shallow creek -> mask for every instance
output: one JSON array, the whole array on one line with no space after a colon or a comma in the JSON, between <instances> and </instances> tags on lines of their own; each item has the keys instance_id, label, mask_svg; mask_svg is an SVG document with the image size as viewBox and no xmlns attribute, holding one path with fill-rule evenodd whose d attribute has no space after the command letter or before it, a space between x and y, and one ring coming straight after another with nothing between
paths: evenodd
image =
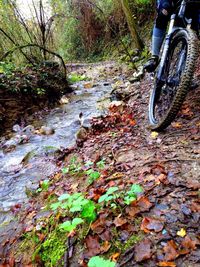
<instances>
[{"instance_id":1,"label":"shallow creek","mask_svg":"<svg viewBox=\"0 0 200 267\"><path fill-rule=\"evenodd\" d=\"M12 212L10 212L10 208L14 205L22 203L26 203L28 199L26 194L27 190L38 188L38 181L45 179L50 175L52 175L57 169L54 159L54 155L55 151L63 147L65 148L75 144L75 134L80 126L78 119L79 112L83 112L86 123L93 117L98 116L105 112L104 105L109 101L110 95L109 93L112 89L110 85L105 83L101 83L89 89L85 89L82 83L77 83L77 88L69 98L69 103L58 107L50 111L50 112L46 117L42 119L41 125L47 125L55 129L55 134L47 136L43 135L32 135L28 143L18 145L14 151L5 153L0 149L0 236L7 225L8 229L11 221L12 223L13 217ZM32 155L29 159L27 164L23 165L22 161L28 154Z\"/></svg>"}]
</instances>

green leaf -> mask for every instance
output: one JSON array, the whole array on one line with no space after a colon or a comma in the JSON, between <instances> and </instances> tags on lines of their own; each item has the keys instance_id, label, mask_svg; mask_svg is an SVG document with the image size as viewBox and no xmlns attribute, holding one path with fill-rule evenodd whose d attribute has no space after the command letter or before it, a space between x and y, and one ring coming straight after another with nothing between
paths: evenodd
<instances>
[{"instance_id":1,"label":"green leaf","mask_svg":"<svg viewBox=\"0 0 200 267\"><path fill-rule=\"evenodd\" d=\"M106 200L108 196L109 195L105 194L103 195L99 198L98 203L100 203Z\"/></svg>"},{"instance_id":2,"label":"green leaf","mask_svg":"<svg viewBox=\"0 0 200 267\"><path fill-rule=\"evenodd\" d=\"M90 259L88 263L88 267L114 267L116 266L115 262L109 261L111 260L106 260L101 257L97 256L96 256L94 257L93 257Z\"/></svg>"},{"instance_id":3,"label":"green leaf","mask_svg":"<svg viewBox=\"0 0 200 267\"><path fill-rule=\"evenodd\" d=\"M76 225L76 226L84 222L83 219L79 218L74 218L72 222L72 225Z\"/></svg>"},{"instance_id":4,"label":"green leaf","mask_svg":"<svg viewBox=\"0 0 200 267\"><path fill-rule=\"evenodd\" d=\"M72 213L81 211L82 209L81 205L75 205L77 206L73 205L70 209L70 213L71 211Z\"/></svg>"},{"instance_id":5,"label":"green leaf","mask_svg":"<svg viewBox=\"0 0 200 267\"><path fill-rule=\"evenodd\" d=\"M132 191L136 194L142 193L143 192L143 188L139 185L137 184L133 184L131 188L131 192Z\"/></svg>"},{"instance_id":6,"label":"green leaf","mask_svg":"<svg viewBox=\"0 0 200 267\"><path fill-rule=\"evenodd\" d=\"M94 171L89 174L90 178L92 178L94 180L98 179L100 177L100 173L96 171Z\"/></svg>"},{"instance_id":7,"label":"green leaf","mask_svg":"<svg viewBox=\"0 0 200 267\"><path fill-rule=\"evenodd\" d=\"M106 193L107 195L112 194L120 189L117 187L110 187L107 191Z\"/></svg>"},{"instance_id":8,"label":"green leaf","mask_svg":"<svg viewBox=\"0 0 200 267\"><path fill-rule=\"evenodd\" d=\"M106 161L102 160L96 163L96 164L98 168L103 169L105 168L105 162Z\"/></svg>"},{"instance_id":9,"label":"green leaf","mask_svg":"<svg viewBox=\"0 0 200 267\"><path fill-rule=\"evenodd\" d=\"M41 185L42 190L47 191L49 187L49 180L44 180Z\"/></svg>"},{"instance_id":10,"label":"green leaf","mask_svg":"<svg viewBox=\"0 0 200 267\"><path fill-rule=\"evenodd\" d=\"M62 167L62 172L63 174L67 174L69 172L69 168L68 167L64 167L63 169Z\"/></svg>"},{"instance_id":11,"label":"green leaf","mask_svg":"<svg viewBox=\"0 0 200 267\"><path fill-rule=\"evenodd\" d=\"M124 203L128 205L137 199L136 195L134 196L126 196L124 199Z\"/></svg>"},{"instance_id":12,"label":"green leaf","mask_svg":"<svg viewBox=\"0 0 200 267\"><path fill-rule=\"evenodd\" d=\"M59 228L66 231L70 232L76 228L76 226L84 222L81 218L74 218L72 222L68 221L64 222L65 223L60 224Z\"/></svg>"},{"instance_id":13,"label":"green leaf","mask_svg":"<svg viewBox=\"0 0 200 267\"><path fill-rule=\"evenodd\" d=\"M88 223L89 221L89 223L94 221L95 220L97 215L96 214L95 209L96 209L95 205L93 201L89 200L88 203L83 206L83 209L81 213L81 217L85 218Z\"/></svg>"},{"instance_id":14,"label":"green leaf","mask_svg":"<svg viewBox=\"0 0 200 267\"><path fill-rule=\"evenodd\" d=\"M52 210L56 210L59 206L60 208L61 203L60 202L56 202L56 203L51 204L51 206L50 206Z\"/></svg>"},{"instance_id":15,"label":"green leaf","mask_svg":"<svg viewBox=\"0 0 200 267\"><path fill-rule=\"evenodd\" d=\"M69 199L70 195L68 194L63 194L57 199L60 201L61 201Z\"/></svg>"},{"instance_id":16,"label":"green leaf","mask_svg":"<svg viewBox=\"0 0 200 267\"><path fill-rule=\"evenodd\" d=\"M62 209L69 209L69 203L65 202L66 203L61 203L60 206Z\"/></svg>"},{"instance_id":17,"label":"green leaf","mask_svg":"<svg viewBox=\"0 0 200 267\"><path fill-rule=\"evenodd\" d=\"M85 167L89 167L93 165L94 163L90 161L88 161L85 163Z\"/></svg>"}]
</instances>

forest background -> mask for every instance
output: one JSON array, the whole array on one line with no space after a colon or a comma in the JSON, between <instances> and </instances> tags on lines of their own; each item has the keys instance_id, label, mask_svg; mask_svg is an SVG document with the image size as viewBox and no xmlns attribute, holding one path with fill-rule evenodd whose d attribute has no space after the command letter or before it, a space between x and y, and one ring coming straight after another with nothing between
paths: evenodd
<instances>
[{"instance_id":1,"label":"forest background","mask_svg":"<svg viewBox=\"0 0 200 267\"><path fill-rule=\"evenodd\" d=\"M11 67L1 63L5 61L17 66L21 66L24 61L30 63L39 62L43 59L48 59L53 56L47 51L52 51L59 54L65 61L95 61L105 59L109 59L120 55L122 59L126 58L124 54L130 59L133 48L143 48L144 37L150 37L152 22L152 17L155 12L154 1L149 0L70 0L28 1L24 7L22 1L2 0L0 6L0 18L1 22L0 29L0 54L1 68Z\"/></svg>"}]
</instances>

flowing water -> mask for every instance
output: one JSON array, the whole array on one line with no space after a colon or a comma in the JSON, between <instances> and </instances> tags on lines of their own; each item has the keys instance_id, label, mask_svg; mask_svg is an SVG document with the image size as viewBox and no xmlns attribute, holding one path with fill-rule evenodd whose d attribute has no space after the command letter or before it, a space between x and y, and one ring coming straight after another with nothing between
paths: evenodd
<instances>
[{"instance_id":1,"label":"flowing water","mask_svg":"<svg viewBox=\"0 0 200 267\"><path fill-rule=\"evenodd\" d=\"M104 103L109 101L109 93L112 89L110 85L101 83L90 89L85 89L83 83L79 83L75 91L76 92L69 97L69 103L58 107L50 111L50 112L42 121L42 125L47 125L55 129L55 134L47 136L43 135L32 135L28 143L18 145L14 151L5 153L0 149L0 235L4 230L6 225L10 225L13 218L10 208L19 203L26 203L28 199L26 193L30 189L36 189L38 186L38 181L45 179L50 175L52 175L57 169L54 159L54 152L62 147L67 148L75 143L75 134L80 126L78 118L79 113L83 111L84 117L86 122L93 117L101 115L104 111L100 103ZM27 164L24 165L22 162L26 155L32 155L29 159Z\"/></svg>"}]
</instances>

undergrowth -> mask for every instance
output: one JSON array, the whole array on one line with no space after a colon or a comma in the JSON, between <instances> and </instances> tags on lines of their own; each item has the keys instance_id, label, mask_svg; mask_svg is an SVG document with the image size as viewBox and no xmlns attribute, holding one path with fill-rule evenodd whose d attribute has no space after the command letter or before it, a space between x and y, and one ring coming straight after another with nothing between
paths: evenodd
<instances>
[{"instance_id":1,"label":"undergrowth","mask_svg":"<svg viewBox=\"0 0 200 267\"><path fill-rule=\"evenodd\" d=\"M66 243L69 236L76 236L80 243L86 238L91 229L92 222L95 222L103 210L107 209L114 214L119 213L117 214L122 214L125 207L130 205L134 201L144 192L142 188L139 184L134 184L125 190L121 190L118 186L108 188L97 201L89 199L87 192L62 193L58 198L51 192L52 181L46 180L40 183L40 187L36 190L38 194L47 194L51 191L50 195L46 200L46 207L42 207L50 212L50 217L37 220L33 226L33 230L29 233L24 234L22 237L22 241L18 249L17 254L24 254L27 248L30 246L35 249L31 260L35 263L42 262L46 267L55 266L62 266L63 262L63 258L66 250ZM77 176L77 174L87 177L86 182L89 186L100 178L105 168L105 158L96 163L90 161L83 163L75 156L70 158L69 165L62 167L62 176ZM125 246L121 244L119 234L115 227L113 227L113 240L110 251L120 250L122 252L130 246L136 243L141 239L140 235L134 235L129 237ZM99 257L91 257L88 264L89 267L95 267L102 263L102 266L115 266L115 262Z\"/></svg>"}]
</instances>

